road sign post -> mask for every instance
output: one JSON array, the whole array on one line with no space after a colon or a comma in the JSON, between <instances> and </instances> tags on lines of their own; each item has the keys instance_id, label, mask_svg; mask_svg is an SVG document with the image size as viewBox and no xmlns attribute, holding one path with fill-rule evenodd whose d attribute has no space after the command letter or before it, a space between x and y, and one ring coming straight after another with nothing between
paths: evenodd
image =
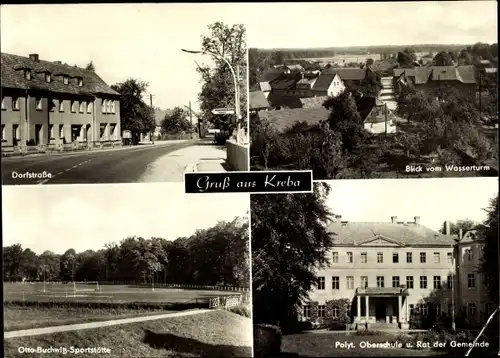
<instances>
[{"instance_id":1,"label":"road sign post","mask_svg":"<svg viewBox=\"0 0 500 358\"><path fill-rule=\"evenodd\" d=\"M211 113L215 115L233 115L235 114L235 110L231 108L216 108L212 110Z\"/></svg>"}]
</instances>

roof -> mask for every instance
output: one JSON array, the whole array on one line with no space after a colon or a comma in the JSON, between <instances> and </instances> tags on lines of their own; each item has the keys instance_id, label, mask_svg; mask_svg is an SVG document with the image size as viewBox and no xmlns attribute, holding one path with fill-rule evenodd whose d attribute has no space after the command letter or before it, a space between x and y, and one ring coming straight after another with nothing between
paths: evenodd
<instances>
[{"instance_id":1,"label":"roof","mask_svg":"<svg viewBox=\"0 0 500 358\"><path fill-rule=\"evenodd\" d=\"M301 64L290 64L285 66L287 67L287 68L291 70L305 71L304 70L303 66L299 65Z\"/></svg>"},{"instance_id":2,"label":"roof","mask_svg":"<svg viewBox=\"0 0 500 358\"><path fill-rule=\"evenodd\" d=\"M285 71L283 68L270 68L265 70L257 75L257 79L259 83L264 82L269 82L277 78L282 75Z\"/></svg>"},{"instance_id":3,"label":"roof","mask_svg":"<svg viewBox=\"0 0 500 358\"><path fill-rule=\"evenodd\" d=\"M263 91L271 91L271 87L269 83L270 82L260 82L259 85L260 90Z\"/></svg>"},{"instance_id":4,"label":"roof","mask_svg":"<svg viewBox=\"0 0 500 358\"><path fill-rule=\"evenodd\" d=\"M415 84L426 84L429 80L436 81L457 81L468 84L475 84L476 82L474 68L472 65L462 66L441 66L417 67L410 69L394 69L394 76L397 77L404 73L408 77L414 77L413 80Z\"/></svg>"},{"instance_id":5,"label":"roof","mask_svg":"<svg viewBox=\"0 0 500 358\"><path fill-rule=\"evenodd\" d=\"M283 90L291 90L296 88L296 86L297 82L301 80L301 75L299 74L292 74L290 75L283 75L271 81L270 84L272 89Z\"/></svg>"},{"instance_id":6,"label":"roof","mask_svg":"<svg viewBox=\"0 0 500 358\"><path fill-rule=\"evenodd\" d=\"M322 73L314 84L312 89L318 91L327 91L337 74L335 73L330 74L330 73L326 74Z\"/></svg>"},{"instance_id":7,"label":"roof","mask_svg":"<svg viewBox=\"0 0 500 358\"><path fill-rule=\"evenodd\" d=\"M322 107L324 102L330 97L327 96L318 96L314 97L304 98L299 98L302 104L302 108L311 108Z\"/></svg>"},{"instance_id":8,"label":"roof","mask_svg":"<svg viewBox=\"0 0 500 358\"><path fill-rule=\"evenodd\" d=\"M261 120L265 120L273 124L276 129L282 132L300 122L304 122L310 125L318 124L321 121L328 119L329 111L323 107L317 107L315 108L284 109L283 110L269 111L259 111L259 117Z\"/></svg>"},{"instance_id":9,"label":"roof","mask_svg":"<svg viewBox=\"0 0 500 358\"><path fill-rule=\"evenodd\" d=\"M371 241L373 245L376 241L390 245L399 246L417 246L421 245L428 246L447 246L455 244L455 236L447 236L419 224L413 223L371 222L334 222L329 225L328 229L334 236L334 245L342 245L359 246L363 244L370 245Z\"/></svg>"},{"instance_id":10,"label":"roof","mask_svg":"<svg viewBox=\"0 0 500 358\"><path fill-rule=\"evenodd\" d=\"M110 88L95 72L74 66L52 62L40 60L38 62L26 57L5 53L1 53L1 85L5 88L28 89L34 89L60 93L85 95L102 94L119 95L119 93ZM64 84L63 79L56 77L59 75L66 75L71 78L81 77L83 80L83 86L79 86L76 81L70 81L69 84ZM34 72L29 80L25 79L24 74L16 69L29 69ZM37 73L48 72L54 75L49 83L45 81L45 77L36 74Z\"/></svg>"},{"instance_id":11,"label":"roof","mask_svg":"<svg viewBox=\"0 0 500 358\"><path fill-rule=\"evenodd\" d=\"M302 104L299 98L295 96L287 95L283 95L279 93L273 92L271 92L267 98L267 100L269 104L269 106L274 107L300 108L302 108Z\"/></svg>"},{"instance_id":12,"label":"roof","mask_svg":"<svg viewBox=\"0 0 500 358\"><path fill-rule=\"evenodd\" d=\"M262 109L267 108L269 107L269 103L264 94L262 91L253 91L249 93L249 102L250 110Z\"/></svg>"},{"instance_id":13,"label":"roof","mask_svg":"<svg viewBox=\"0 0 500 358\"><path fill-rule=\"evenodd\" d=\"M305 78L300 79L297 83L297 85L302 84L306 84L310 85L315 83L318 78L319 77L309 78L303 77Z\"/></svg>"},{"instance_id":14,"label":"roof","mask_svg":"<svg viewBox=\"0 0 500 358\"><path fill-rule=\"evenodd\" d=\"M365 77L365 69L357 68L337 68L331 67L327 69L326 69L321 73L324 74L333 74L337 73L342 80L363 80Z\"/></svg>"}]
</instances>

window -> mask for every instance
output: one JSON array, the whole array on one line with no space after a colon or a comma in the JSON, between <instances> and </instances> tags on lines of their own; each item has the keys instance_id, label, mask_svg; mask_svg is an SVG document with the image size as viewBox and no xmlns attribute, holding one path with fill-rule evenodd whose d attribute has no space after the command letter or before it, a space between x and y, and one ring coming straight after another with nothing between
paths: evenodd
<instances>
[{"instance_id":1,"label":"window","mask_svg":"<svg viewBox=\"0 0 500 358\"><path fill-rule=\"evenodd\" d=\"M340 308L338 306L334 306L333 305L332 310L333 317L339 317L340 315Z\"/></svg>"},{"instance_id":2,"label":"window","mask_svg":"<svg viewBox=\"0 0 500 358\"><path fill-rule=\"evenodd\" d=\"M325 290L325 277L318 277L318 290Z\"/></svg>"},{"instance_id":3,"label":"window","mask_svg":"<svg viewBox=\"0 0 500 358\"><path fill-rule=\"evenodd\" d=\"M42 99L40 98L36 98L36 109L38 110L42 110Z\"/></svg>"},{"instance_id":4,"label":"window","mask_svg":"<svg viewBox=\"0 0 500 358\"><path fill-rule=\"evenodd\" d=\"M467 257L468 261L472 261L473 260L473 256L472 249L470 249L470 248L466 250Z\"/></svg>"},{"instance_id":5,"label":"window","mask_svg":"<svg viewBox=\"0 0 500 358\"><path fill-rule=\"evenodd\" d=\"M20 134L20 129L19 125L15 124L13 126L13 135L14 139L19 140L21 139Z\"/></svg>"},{"instance_id":6,"label":"window","mask_svg":"<svg viewBox=\"0 0 500 358\"><path fill-rule=\"evenodd\" d=\"M111 102L112 101L108 100L106 102L106 113L112 113L111 110Z\"/></svg>"},{"instance_id":7,"label":"window","mask_svg":"<svg viewBox=\"0 0 500 358\"><path fill-rule=\"evenodd\" d=\"M12 97L12 109L15 110L19 110L20 106L19 102L19 98L17 97Z\"/></svg>"},{"instance_id":8,"label":"window","mask_svg":"<svg viewBox=\"0 0 500 358\"><path fill-rule=\"evenodd\" d=\"M393 253L393 263L398 263L399 261L399 257L398 253Z\"/></svg>"},{"instance_id":9,"label":"window","mask_svg":"<svg viewBox=\"0 0 500 358\"><path fill-rule=\"evenodd\" d=\"M392 279L392 287L395 288L399 288L400 286L400 277L398 276L393 276Z\"/></svg>"},{"instance_id":10,"label":"window","mask_svg":"<svg viewBox=\"0 0 500 358\"><path fill-rule=\"evenodd\" d=\"M84 101L80 102L80 113L84 113L85 111L86 106L86 102L82 102Z\"/></svg>"},{"instance_id":11,"label":"window","mask_svg":"<svg viewBox=\"0 0 500 358\"><path fill-rule=\"evenodd\" d=\"M110 139L114 140L116 139L115 136L116 124L110 124Z\"/></svg>"},{"instance_id":12,"label":"window","mask_svg":"<svg viewBox=\"0 0 500 358\"><path fill-rule=\"evenodd\" d=\"M361 263L367 263L367 253L361 253Z\"/></svg>"},{"instance_id":13,"label":"window","mask_svg":"<svg viewBox=\"0 0 500 358\"><path fill-rule=\"evenodd\" d=\"M441 287L441 277L439 276L434 276L433 279L433 288L436 289L440 289Z\"/></svg>"},{"instance_id":14,"label":"window","mask_svg":"<svg viewBox=\"0 0 500 358\"><path fill-rule=\"evenodd\" d=\"M383 253L379 253L381 252L377 253L377 263L383 263Z\"/></svg>"},{"instance_id":15,"label":"window","mask_svg":"<svg viewBox=\"0 0 500 358\"><path fill-rule=\"evenodd\" d=\"M115 114L116 113L115 110L115 102L113 99L111 102L111 113Z\"/></svg>"},{"instance_id":16,"label":"window","mask_svg":"<svg viewBox=\"0 0 500 358\"><path fill-rule=\"evenodd\" d=\"M406 276L406 284L407 288L412 289L414 288L414 281L413 276Z\"/></svg>"},{"instance_id":17,"label":"window","mask_svg":"<svg viewBox=\"0 0 500 358\"><path fill-rule=\"evenodd\" d=\"M440 253L438 252L434 252L433 255L434 259L434 263L440 263Z\"/></svg>"},{"instance_id":18,"label":"window","mask_svg":"<svg viewBox=\"0 0 500 358\"><path fill-rule=\"evenodd\" d=\"M310 305L304 305L303 308L303 316L306 318L310 318L311 316L311 310Z\"/></svg>"},{"instance_id":19,"label":"window","mask_svg":"<svg viewBox=\"0 0 500 358\"><path fill-rule=\"evenodd\" d=\"M56 107L57 107L57 105L56 100L52 99L50 99L49 102L49 111L54 112Z\"/></svg>"},{"instance_id":20,"label":"window","mask_svg":"<svg viewBox=\"0 0 500 358\"><path fill-rule=\"evenodd\" d=\"M367 288L368 286L368 277L366 276L361 276L361 288Z\"/></svg>"},{"instance_id":21,"label":"window","mask_svg":"<svg viewBox=\"0 0 500 358\"><path fill-rule=\"evenodd\" d=\"M346 277L347 289L354 289L354 277L352 276L348 276Z\"/></svg>"},{"instance_id":22,"label":"window","mask_svg":"<svg viewBox=\"0 0 500 358\"><path fill-rule=\"evenodd\" d=\"M384 286L384 277L382 276L377 276L377 287L379 288L383 288Z\"/></svg>"},{"instance_id":23,"label":"window","mask_svg":"<svg viewBox=\"0 0 500 358\"><path fill-rule=\"evenodd\" d=\"M54 139L54 126L53 124L49 124L49 137L50 139Z\"/></svg>"},{"instance_id":24,"label":"window","mask_svg":"<svg viewBox=\"0 0 500 358\"><path fill-rule=\"evenodd\" d=\"M476 313L476 307L475 303L468 303L468 316L471 317L475 317Z\"/></svg>"},{"instance_id":25,"label":"window","mask_svg":"<svg viewBox=\"0 0 500 358\"><path fill-rule=\"evenodd\" d=\"M339 277L337 276L333 276L332 279L332 289L334 290L338 290L340 285L339 284Z\"/></svg>"},{"instance_id":26,"label":"window","mask_svg":"<svg viewBox=\"0 0 500 358\"><path fill-rule=\"evenodd\" d=\"M353 253L351 252L347 252L347 263L353 263Z\"/></svg>"},{"instance_id":27,"label":"window","mask_svg":"<svg viewBox=\"0 0 500 358\"><path fill-rule=\"evenodd\" d=\"M2 141L6 141L6 126L2 124Z\"/></svg>"},{"instance_id":28,"label":"window","mask_svg":"<svg viewBox=\"0 0 500 358\"><path fill-rule=\"evenodd\" d=\"M318 305L318 317L323 318L325 317L326 309L325 305Z\"/></svg>"},{"instance_id":29,"label":"window","mask_svg":"<svg viewBox=\"0 0 500 358\"><path fill-rule=\"evenodd\" d=\"M5 98L6 97L2 96L1 107L2 110L5 110L6 109L6 105Z\"/></svg>"},{"instance_id":30,"label":"window","mask_svg":"<svg viewBox=\"0 0 500 358\"><path fill-rule=\"evenodd\" d=\"M436 312L436 316L438 316L438 317L442 315L441 304L437 303L438 304L434 304L435 312Z\"/></svg>"},{"instance_id":31,"label":"window","mask_svg":"<svg viewBox=\"0 0 500 358\"><path fill-rule=\"evenodd\" d=\"M51 82L51 74L47 72L45 74L45 81L49 83Z\"/></svg>"},{"instance_id":32,"label":"window","mask_svg":"<svg viewBox=\"0 0 500 358\"><path fill-rule=\"evenodd\" d=\"M60 99L62 100L59 100L59 112L64 112L64 100Z\"/></svg>"},{"instance_id":33,"label":"window","mask_svg":"<svg viewBox=\"0 0 500 358\"><path fill-rule=\"evenodd\" d=\"M425 317L428 315L428 305L426 304L421 304L420 309L421 315Z\"/></svg>"},{"instance_id":34,"label":"window","mask_svg":"<svg viewBox=\"0 0 500 358\"><path fill-rule=\"evenodd\" d=\"M426 254L425 252L421 252L420 255L420 263L426 263Z\"/></svg>"},{"instance_id":35,"label":"window","mask_svg":"<svg viewBox=\"0 0 500 358\"><path fill-rule=\"evenodd\" d=\"M448 275L447 278L447 288L450 289L451 289L453 284L453 280L452 275Z\"/></svg>"},{"instance_id":36,"label":"window","mask_svg":"<svg viewBox=\"0 0 500 358\"><path fill-rule=\"evenodd\" d=\"M65 84L69 84L69 77L67 76L63 76L63 83Z\"/></svg>"},{"instance_id":37,"label":"window","mask_svg":"<svg viewBox=\"0 0 500 358\"><path fill-rule=\"evenodd\" d=\"M451 252L449 252L448 251L447 256L448 263L453 263L453 257Z\"/></svg>"},{"instance_id":38,"label":"window","mask_svg":"<svg viewBox=\"0 0 500 358\"><path fill-rule=\"evenodd\" d=\"M427 287L427 276L420 276L420 288L422 289L426 289Z\"/></svg>"},{"instance_id":39,"label":"window","mask_svg":"<svg viewBox=\"0 0 500 358\"><path fill-rule=\"evenodd\" d=\"M102 99L101 106L102 113L105 114L106 112L106 100L104 99Z\"/></svg>"},{"instance_id":40,"label":"window","mask_svg":"<svg viewBox=\"0 0 500 358\"><path fill-rule=\"evenodd\" d=\"M31 80L31 71L27 69L27 71L26 69L24 73L25 75L25 79L27 80Z\"/></svg>"},{"instance_id":41,"label":"window","mask_svg":"<svg viewBox=\"0 0 500 358\"><path fill-rule=\"evenodd\" d=\"M71 101L71 112L75 113L76 112L76 108L77 104L76 101Z\"/></svg>"},{"instance_id":42,"label":"window","mask_svg":"<svg viewBox=\"0 0 500 358\"><path fill-rule=\"evenodd\" d=\"M412 254L411 252L407 252L406 255L406 262L408 263L412 263Z\"/></svg>"},{"instance_id":43,"label":"window","mask_svg":"<svg viewBox=\"0 0 500 358\"><path fill-rule=\"evenodd\" d=\"M338 263L338 261L339 257L338 252L333 252L332 255L332 263Z\"/></svg>"},{"instance_id":44,"label":"window","mask_svg":"<svg viewBox=\"0 0 500 358\"><path fill-rule=\"evenodd\" d=\"M470 273L470 275L469 273L467 277L468 279L468 288L474 288L475 286L475 275L474 273Z\"/></svg>"},{"instance_id":45,"label":"window","mask_svg":"<svg viewBox=\"0 0 500 358\"><path fill-rule=\"evenodd\" d=\"M65 125L61 124L59 126L59 134L60 138L64 138L64 126Z\"/></svg>"},{"instance_id":46,"label":"window","mask_svg":"<svg viewBox=\"0 0 500 358\"><path fill-rule=\"evenodd\" d=\"M409 310L409 314L412 315L416 314L415 313L415 305L413 304L409 304L408 306Z\"/></svg>"},{"instance_id":47,"label":"window","mask_svg":"<svg viewBox=\"0 0 500 358\"><path fill-rule=\"evenodd\" d=\"M83 79L82 78L78 78L78 84L80 87L83 86Z\"/></svg>"},{"instance_id":48,"label":"window","mask_svg":"<svg viewBox=\"0 0 500 358\"><path fill-rule=\"evenodd\" d=\"M92 113L92 102L88 102L87 105L87 113Z\"/></svg>"}]
</instances>

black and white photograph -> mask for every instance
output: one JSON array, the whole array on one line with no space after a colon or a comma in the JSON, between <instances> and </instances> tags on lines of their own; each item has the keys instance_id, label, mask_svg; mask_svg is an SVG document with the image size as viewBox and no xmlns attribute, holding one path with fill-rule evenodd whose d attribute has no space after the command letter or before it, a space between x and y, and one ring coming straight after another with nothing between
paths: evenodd
<instances>
[{"instance_id":1,"label":"black and white photograph","mask_svg":"<svg viewBox=\"0 0 500 358\"><path fill-rule=\"evenodd\" d=\"M313 170L315 179L426 178L453 177L498 177L498 138L497 77L498 52L497 37L497 3L492 1L422 1L416 2L291 3L284 10L281 4L262 4L265 14L273 14L272 24L281 30L250 35L249 55L250 170Z\"/></svg>"},{"instance_id":2,"label":"black and white photograph","mask_svg":"<svg viewBox=\"0 0 500 358\"><path fill-rule=\"evenodd\" d=\"M440 356L447 357L470 356L496 356L499 349L498 295L499 291L498 248L498 178L447 178L441 179L346 180L317 182L312 194L251 195L252 285L255 357L413 356Z\"/></svg>"},{"instance_id":3,"label":"black and white photograph","mask_svg":"<svg viewBox=\"0 0 500 358\"><path fill-rule=\"evenodd\" d=\"M182 183L142 184L29 186L3 186L3 239L4 357L46 356L57 357L77 356L82 357L102 356L111 357L252 357L252 331L250 285L249 194L185 195Z\"/></svg>"},{"instance_id":4,"label":"black and white photograph","mask_svg":"<svg viewBox=\"0 0 500 358\"><path fill-rule=\"evenodd\" d=\"M248 171L247 70L246 28L243 23L236 22L234 14L238 9L230 4L178 4L112 4L2 5L1 20L1 69L2 181L6 185L43 184L177 182L183 181L184 172Z\"/></svg>"}]
</instances>

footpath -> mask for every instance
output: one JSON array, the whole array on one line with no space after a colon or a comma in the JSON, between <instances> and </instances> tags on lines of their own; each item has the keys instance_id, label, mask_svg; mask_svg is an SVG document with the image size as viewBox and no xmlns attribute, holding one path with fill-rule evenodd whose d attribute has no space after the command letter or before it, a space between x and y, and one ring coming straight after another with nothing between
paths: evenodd
<instances>
[{"instance_id":1,"label":"footpath","mask_svg":"<svg viewBox=\"0 0 500 358\"><path fill-rule=\"evenodd\" d=\"M79 330L90 329L133 323L149 321L174 317L187 316L209 312L212 310L206 309L197 309L188 311L168 313L159 315L136 317L130 318L96 322L91 322L76 324L38 328L14 331L10 331L4 332L4 339L22 337L32 336Z\"/></svg>"}]
</instances>

